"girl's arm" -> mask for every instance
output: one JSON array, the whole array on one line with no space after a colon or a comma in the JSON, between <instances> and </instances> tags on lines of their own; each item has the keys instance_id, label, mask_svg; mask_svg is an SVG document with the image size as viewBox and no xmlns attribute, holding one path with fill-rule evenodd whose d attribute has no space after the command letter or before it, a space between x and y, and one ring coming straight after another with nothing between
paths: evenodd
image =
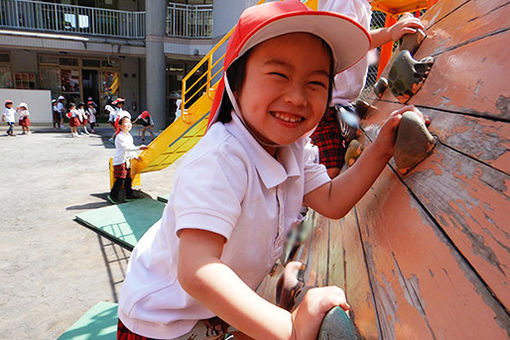
<instances>
[{"instance_id":1,"label":"girl's arm","mask_svg":"<svg viewBox=\"0 0 510 340\"><path fill-rule=\"evenodd\" d=\"M395 24L387 28L383 28L372 30L369 32L371 39L371 44L370 49L376 48L388 42L392 41L396 41L401 38L405 34L411 34L416 32L416 29L425 29L419 18L414 18L410 13L405 13Z\"/></svg>"},{"instance_id":2,"label":"girl's arm","mask_svg":"<svg viewBox=\"0 0 510 340\"><path fill-rule=\"evenodd\" d=\"M293 339L302 340L315 339L323 317L333 306L340 305L345 309L349 309L342 291L336 287L329 287L313 289L307 294L301 304L292 314L287 311L272 304L258 295L239 278L233 270L220 260L225 240L223 236L208 231L196 229L185 229L180 232L180 242L178 268L178 279L184 290L222 319L243 333L255 339Z\"/></svg>"},{"instance_id":3,"label":"girl's arm","mask_svg":"<svg viewBox=\"0 0 510 340\"><path fill-rule=\"evenodd\" d=\"M402 114L407 111L414 111L422 115L417 109L412 106L407 106L391 113L381 129L379 134L376 139L362 154L352 167L342 173L331 181L308 193L304 198L304 203L325 216L334 219L338 219L346 215L368 190L382 171L387 163L393 155L393 151L396 129L400 121Z\"/></svg>"}]
</instances>

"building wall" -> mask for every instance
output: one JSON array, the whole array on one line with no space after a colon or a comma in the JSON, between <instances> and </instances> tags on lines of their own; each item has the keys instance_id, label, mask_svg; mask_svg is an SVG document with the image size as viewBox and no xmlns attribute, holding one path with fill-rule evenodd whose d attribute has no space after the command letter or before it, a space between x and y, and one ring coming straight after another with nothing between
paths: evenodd
<instances>
[{"instance_id":1,"label":"building wall","mask_svg":"<svg viewBox=\"0 0 510 340\"><path fill-rule=\"evenodd\" d=\"M141 112L140 109L140 104L139 95L140 91L139 86L139 68L138 64L139 60L138 58L133 58L127 57L121 60L121 89L120 93L126 100L126 109L134 116Z\"/></svg>"}]
</instances>

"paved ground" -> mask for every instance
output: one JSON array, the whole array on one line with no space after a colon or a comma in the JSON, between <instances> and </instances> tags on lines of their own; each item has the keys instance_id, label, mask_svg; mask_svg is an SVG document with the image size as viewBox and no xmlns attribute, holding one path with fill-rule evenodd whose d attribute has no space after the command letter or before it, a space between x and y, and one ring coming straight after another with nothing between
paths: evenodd
<instances>
[{"instance_id":1,"label":"paved ground","mask_svg":"<svg viewBox=\"0 0 510 340\"><path fill-rule=\"evenodd\" d=\"M91 307L100 301L117 302L119 292L130 253L115 245L74 221L73 217L78 213L108 205L105 197L109 189L107 166L109 158L113 156L113 145L108 142L110 129L100 127L97 134L71 139L69 132L56 131L49 127L34 127L31 135L8 137L4 134L5 124L0 127L0 147L1 151L0 172L1 183L0 196L0 300L0 339L55 339ZM162 171L142 175L142 190L154 198L170 191L176 165ZM136 138L134 144L140 144Z\"/></svg>"}]
</instances>

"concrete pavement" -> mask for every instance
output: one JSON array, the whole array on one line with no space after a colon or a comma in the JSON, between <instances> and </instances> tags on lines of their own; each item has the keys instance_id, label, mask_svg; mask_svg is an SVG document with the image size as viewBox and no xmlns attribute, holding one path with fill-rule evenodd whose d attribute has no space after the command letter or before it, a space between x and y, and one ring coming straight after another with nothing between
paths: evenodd
<instances>
[{"instance_id":1,"label":"concrete pavement","mask_svg":"<svg viewBox=\"0 0 510 340\"><path fill-rule=\"evenodd\" d=\"M119 247L73 220L74 216L81 212L109 205L105 198L109 190L108 159L113 156L114 146L107 141L112 131L104 123L94 135L71 138L68 128L62 131L46 126L32 127L33 134L13 137L5 136L6 127L3 123L0 127L0 147L1 151L0 174L1 183L0 196L0 304L1 308L0 319L1 339L55 339L74 323L78 318L99 301L117 302L130 252ZM170 193L177 163L161 172L142 174L142 190L154 198ZM135 144L140 144L139 138L135 138ZM16 133L20 133L20 128L16 126Z\"/></svg>"}]
</instances>

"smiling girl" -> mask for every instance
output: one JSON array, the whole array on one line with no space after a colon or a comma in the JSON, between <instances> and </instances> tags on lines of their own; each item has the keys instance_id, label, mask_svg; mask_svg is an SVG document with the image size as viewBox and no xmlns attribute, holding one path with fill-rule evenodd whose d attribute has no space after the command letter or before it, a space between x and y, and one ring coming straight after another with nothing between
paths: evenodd
<instances>
[{"instance_id":1,"label":"smiling girl","mask_svg":"<svg viewBox=\"0 0 510 340\"><path fill-rule=\"evenodd\" d=\"M331 181L324 166L311 162L305 145L326 110L332 88L332 78L335 73L347 68L365 55L370 44L368 33L349 18L337 14L311 11L297 0L267 3L247 9L241 16L227 47L224 64L224 76L218 87L211 112L208 132L187 155L176 176L173 191L160 221L150 228L137 244L132 254L120 297L118 339L209 339L224 339L234 328L235 340L249 337L257 339L315 339L323 316L335 305L349 310L343 291L338 286L309 289L298 307L291 313L261 298L255 290L281 254L289 229L297 220L301 206L305 204L327 217L339 218L346 214L368 189L392 155L395 128L398 124L401 111L392 113L375 141L349 171Z\"/></svg>"}]
</instances>

